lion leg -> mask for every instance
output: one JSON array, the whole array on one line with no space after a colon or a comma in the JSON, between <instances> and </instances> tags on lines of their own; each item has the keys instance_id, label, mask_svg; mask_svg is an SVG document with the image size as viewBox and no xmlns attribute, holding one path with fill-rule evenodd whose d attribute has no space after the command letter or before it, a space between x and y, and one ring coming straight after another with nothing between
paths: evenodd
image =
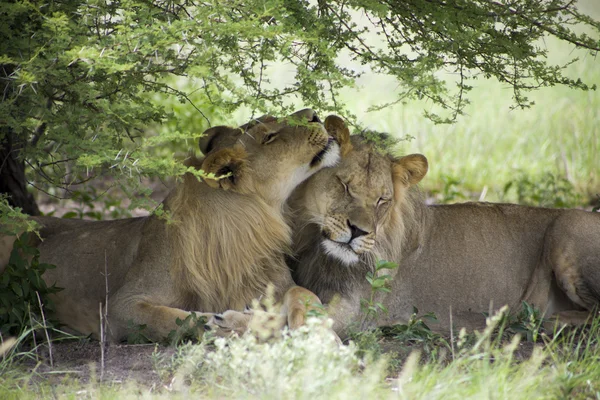
<instances>
[{"instance_id":1,"label":"lion leg","mask_svg":"<svg viewBox=\"0 0 600 400\"><path fill-rule=\"evenodd\" d=\"M86 336L91 334L93 338L100 340L101 336L100 327L100 311L99 304L81 299L75 299L64 294L64 292L59 292L50 296L50 300L54 303L56 317L60 323L72 330L74 334L78 333Z\"/></svg>"},{"instance_id":2,"label":"lion leg","mask_svg":"<svg viewBox=\"0 0 600 400\"><path fill-rule=\"evenodd\" d=\"M278 337L283 327L287 325L291 330L296 329L304 325L308 313L313 312L322 314L326 313L319 298L312 292L302 287L294 286L286 291L280 308L279 313L260 310L253 310L242 312L231 310L213 316L205 327L205 329L213 331L217 336L226 337L234 334L241 335L249 330L254 332L262 341L274 337ZM332 329L332 331L338 342L342 342Z\"/></svg>"},{"instance_id":3,"label":"lion leg","mask_svg":"<svg viewBox=\"0 0 600 400\"><path fill-rule=\"evenodd\" d=\"M228 310L223 313L213 315L204 327L205 330L213 332L217 337L228 337L234 334L241 336L249 329L254 313L250 311L246 312L240 312L233 310Z\"/></svg>"},{"instance_id":4,"label":"lion leg","mask_svg":"<svg viewBox=\"0 0 600 400\"><path fill-rule=\"evenodd\" d=\"M130 302L126 304L118 302L113 302L112 306L109 310L109 333L113 340L120 341L126 338L128 333L137 326L146 326L139 332L152 341L159 341L165 339L172 331L176 331L184 327L177 325L177 319L184 320L194 313L199 318L204 317L208 319L212 317L212 313L191 312L176 308L151 303L144 300ZM202 323L198 334L202 334L204 330Z\"/></svg>"},{"instance_id":5,"label":"lion leg","mask_svg":"<svg viewBox=\"0 0 600 400\"><path fill-rule=\"evenodd\" d=\"M577 321L582 322L589 319L590 315L596 311L600 305L600 215L594 213L575 212L566 213L555 221L547 237L547 247L546 262L552 267L558 286L574 304L573 310L563 310L570 312L562 318L565 322L573 318L574 313L580 307L588 311L578 314Z\"/></svg>"},{"instance_id":6,"label":"lion leg","mask_svg":"<svg viewBox=\"0 0 600 400\"><path fill-rule=\"evenodd\" d=\"M290 329L296 329L305 324L306 317L309 312L323 313L323 306L318 296L309 290L299 286L294 286L287 291L283 300L282 314L287 315L287 324Z\"/></svg>"},{"instance_id":7,"label":"lion leg","mask_svg":"<svg viewBox=\"0 0 600 400\"><path fill-rule=\"evenodd\" d=\"M296 329L304 325L307 317L311 312L315 315L325 315L327 312L319 297L311 291L305 288L298 286L294 286L287 291L284 297L282 312L287 314L287 322L289 329ZM330 329L331 333L334 337L337 343L341 345L342 341L334 329Z\"/></svg>"},{"instance_id":8,"label":"lion leg","mask_svg":"<svg viewBox=\"0 0 600 400\"><path fill-rule=\"evenodd\" d=\"M235 335L240 336L247 332L250 332L261 341L266 341L272 338L281 336L281 332L286 325L286 316L276 312L266 311L259 309L242 312L231 310L212 316L204 328L219 337L230 337Z\"/></svg>"},{"instance_id":9,"label":"lion leg","mask_svg":"<svg viewBox=\"0 0 600 400\"><path fill-rule=\"evenodd\" d=\"M249 329L256 330L268 329L270 331L275 331L280 330L287 324L290 329L296 329L305 324L306 314L311 311L316 311L322 309L322 304L319 298L313 293L307 289L298 286L294 286L286 291L278 314L271 312L259 310L251 310L247 312L241 312L230 310L220 314L216 314L207 324L207 328L214 331L219 336L228 336L232 333L242 334Z\"/></svg>"}]
</instances>

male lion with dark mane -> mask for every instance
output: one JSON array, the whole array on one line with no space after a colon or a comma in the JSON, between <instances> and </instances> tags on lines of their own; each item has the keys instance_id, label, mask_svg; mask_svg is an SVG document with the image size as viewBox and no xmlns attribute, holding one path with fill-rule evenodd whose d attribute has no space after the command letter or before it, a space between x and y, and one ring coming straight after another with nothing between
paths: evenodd
<instances>
[{"instance_id":1,"label":"male lion with dark mane","mask_svg":"<svg viewBox=\"0 0 600 400\"><path fill-rule=\"evenodd\" d=\"M99 303L108 308L108 335L116 341L126 338L129 324L146 325L145 335L154 340L163 338L176 328L176 318L184 319L196 311L211 313L243 308L264 293L268 284L274 285L276 299L283 299L289 316L300 309L308 292L294 286L284 255L291 245L291 232L284 219L283 207L289 195L298 184L322 168L333 166L339 159L340 138L335 130L327 131L314 112L307 109L281 120L271 117L264 117L238 128L219 126L207 130L199 145L206 158L189 163L222 178L199 180L189 173L162 204L170 212L174 222L169 224L156 216L97 222L43 217L32 218L42 226L39 240L40 261L57 265L56 269L46 271L44 281L65 289L54 296L58 319L73 330L98 337L100 332ZM13 242L4 240L0 255L8 254ZM4 269L8 260L0 261L0 272Z\"/></svg>"},{"instance_id":2,"label":"male lion with dark mane","mask_svg":"<svg viewBox=\"0 0 600 400\"><path fill-rule=\"evenodd\" d=\"M380 299L390 313L379 316L375 324L382 325L406 322L412 315L414 306L422 312L434 312L440 321L432 327L438 330L450 328L452 312L453 327L477 328L486 325L483 313L507 305L514 311L525 301L565 322L583 322L596 310L600 300L600 214L578 210L548 209L507 204L475 203L426 206L416 185L426 174L429 162L420 154L396 157L378 152L361 136L353 136L338 166L321 170L297 188L288 201L292 217L294 259L290 259L296 284L311 290L326 304L339 295L339 303L329 312L335 322L334 329L343 336L351 324L361 318L360 300L369 298L372 289L364 277L368 271L374 271L376 259L396 262L400 266L391 272L391 293Z\"/></svg>"}]
</instances>

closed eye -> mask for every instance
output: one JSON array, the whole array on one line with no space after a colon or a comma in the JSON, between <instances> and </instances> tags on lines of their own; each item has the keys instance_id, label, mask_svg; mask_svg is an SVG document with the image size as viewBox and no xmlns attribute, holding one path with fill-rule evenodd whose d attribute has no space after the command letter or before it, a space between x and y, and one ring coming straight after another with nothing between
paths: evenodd
<instances>
[{"instance_id":1,"label":"closed eye","mask_svg":"<svg viewBox=\"0 0 600 400\"><path fill-rule=\"evenodd\" d=\"M272 142L277 138L278 134L278 132L274 132L266 135L264 137L262 141L262 144L268 144Z\"/></svg>"},{"instance_id":2,"label":"closed eye","mask_svg":"<svg viewBox=\"0 0 600 400\"><path fill-rule=\"evenodd\" d=\"M337 177L342 186L343 186L345 193L350 194L348 184L347 184L339 177Z\"/></svg>"}]
</instances>

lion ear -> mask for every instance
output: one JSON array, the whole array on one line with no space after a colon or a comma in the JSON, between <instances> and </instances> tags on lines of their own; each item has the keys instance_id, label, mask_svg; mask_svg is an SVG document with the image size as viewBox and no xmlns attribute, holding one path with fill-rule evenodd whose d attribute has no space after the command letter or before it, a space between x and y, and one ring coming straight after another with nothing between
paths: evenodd
<instances>
[{"instance_id":1,"label":"lion ear","mask_svg":"<svg viewBox=\"0 0 600 400\"><path fill-rule=\"evenodd\" d=\"M399 182L406 186L412 185L416 184L422 180L428 171L428 162L425 156L418 154L411 154L398 159L393 162L393 176L395 182Z\"/></svg>"},{"instance_id":2,"label":"lion ear","mask_svg":"<svg viewBox=\"0 0 600 400\"><path fill-rule=\"evenodd\" d=\"M204 160L202 164L202 171L214 174L216 178L223 177L219 179L214 179L204 178L205 182L210 186L214 188L220 188L228 190L236 186L240 178L243 174L247 158L247 154L241 146L236 146L232 148L220 149L208 155Z\"/></svg>"},{"instance_id":3,"label":"lion ear","mask_svg":"<svg viewBox=\"0 0 600 400\"><path fill-rule=\"evenodd\" d=\"M342 157L352 150L352 146L350 140L350 133L345 121L341 118L335 115L331 115L326 118L324 124L325 128L329 134L333 136L340 145L340 152Z\"/></svg>"},{"instance_id":4,"label":"lion ear","mask_svg":"<svg viewBox=\"0 0 600 400\"><path fill-rule=\"evenodd\" d=\"M199 141L199 147L203 154L207 154L216 147L229 146L233 145L241 133L240 128L234 128L226 126L216 126L205 131Z\"/></svg>"}]
</instances>

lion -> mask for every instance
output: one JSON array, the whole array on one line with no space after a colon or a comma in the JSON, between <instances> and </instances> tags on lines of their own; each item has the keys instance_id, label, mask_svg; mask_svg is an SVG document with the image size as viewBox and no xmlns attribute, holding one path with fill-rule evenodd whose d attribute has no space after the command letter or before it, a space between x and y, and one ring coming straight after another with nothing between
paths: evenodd
<instances>
[{"instance_id":1,"label":"lion","mask_svg":"<svg viewBox=\"0 0 600 400\"><path fill-rule=\"evenodd\" d=\"M204 159L193 159L188 163L212 175L200 181L189 172L163 202L164 209L169 212L173 222L154 216L107 221L68 220L48 217L31 217L41 225L38 245L40 261L58 266L44 274L44 281L65 289L53 296L58 320L78 333L100 337L100 313L107 313L107 337L114 342L124 340L133 327L145 326L143 334L152 340L161 340L178 327L176 319L184 320L192 314L207 316L230 309L242 309L254 299L264 294L268 285L273 285L276 299L284 299L286 312L295 323L304 306L299 296L315 296L295 286L284 258L291 245L291 232L283 216L283 206L295 187L320 169L333 166L339 159L340 146L346 138L334 130L327 131L313 110L307 109L280 120L273 117L264 117L238 128L219 126L206 131L199 143ZM4 240L4 251L8 252L13 242Z\"/></svg>"},{"instance_id":2,"label":"lion","mask_svg":"<svg viewBox=\"0 0 600 400\"><path fill-rule=\"evenodd\" d=\"M362 328L408 322L416 308L422 313L433 312L439 320L430 327L438 332L456 328L478 329L485 326L485 312L493 312L506 305L517 312L524 301L538 308L547 317L554 316L561 322L582 323L596 311L600 300L600 214L581 210L555 209L480 202L445 205L426 205L417 185L428 172L428 162L424 155L414 154L398 157L379 152L361 136L352 136L350 148L335 167L323 169L299 186L288 200L292 220L294 257L288 259L296 284L313 292L326 304L338 298L336 307L329 310L336 332L343 337L364 317L360 299L369 299L372 289L365 277L368 271L374 272L378 259L397 263L399 268L378 272L389 274L390 293L377 298L388 310Z\"/></svg>"}]
</instances>

